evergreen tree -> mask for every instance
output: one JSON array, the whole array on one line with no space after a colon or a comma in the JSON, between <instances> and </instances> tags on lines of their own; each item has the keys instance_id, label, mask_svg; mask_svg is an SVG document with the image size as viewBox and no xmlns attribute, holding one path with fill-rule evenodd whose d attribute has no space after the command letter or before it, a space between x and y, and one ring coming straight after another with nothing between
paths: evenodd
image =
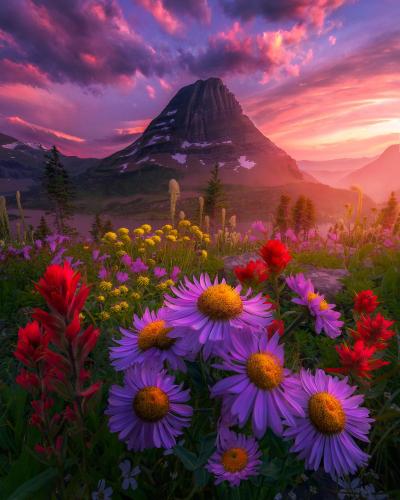
<instances>
[{"instance_id":1,"label":"evergreen tree","mask_svg":"<svg viewBox=\"0 0 400 500\"><path fill-rule=\"evenodd\" d=\"M281 195L279 204L276 212L274 224L275 228L283 234L286 232L289 227L290 223L290 204L291 198L287 195Z\"/></svg>"},{"instance_id":2,"label":"evergreen tree","mask_svg":"<svg viewBox=\"0 0 400 500\"><path fill-rule=\"evenodd\" d=\"M304 229L306 222L306 210L307 200L302 194L297 200L295 204L292 209L292 221L294 232L298 235Z\"/></svg>"},{"instance_id":3,"label":"evergreen tree","mask_svg":"<svg viewBox=\"0 0 400 500\"><path fill-rule=\"evenodd\" d=\"M206 188L204 192L204 198L205 208L206 214L210 216L214 221L216 217L216 212L218 208L222 208L226 205L225 194L223 185L219 175L219 165L218 163L212 168L211 175Z\"/></svg>"},{"instance_id":4,"label":"evergreen tree","mask_svg":"<svg viewBox=\"0 0 400 500\"><path fill-rule=\"evenodd\" d=\"M303 229L304 231L305 237L308 238L308 234L310 230L314 228L316 224L316 213L315 206L312 200L308 198L307 197L305 206L304 225Z\"/></svg>"},{"instance_id":5,"label":"evergreen tree","mask_svg":"<svg viewBox=\"0 0 400 500\"><path fill-rule=\"evenodd\" d=\"M73 211L72 201L73 195L73 191L68 174L61 162L57 148L53 146L46 158L44 178L44 184L51 206L51 212L54 216L55 226L58 233L62 234L74 232L72 228L68 226L67 222L72 217Z\"/></svg>"},{"instance_id":6,"label":"evergreen tree","mask_svg":"<svg viewBox=\"0 0 400 500\"><path fill-rule=\"evenodd\" d=\"M380 223L384 229L389 229L393 228L394 224L395 224L398 212L398 204L396 196L394 192L392 192L389 198L385 207L381 211L379 219Z\"/></svg>"},{"instance_id":7,"label":"evergreen tree","mask_svg":"<svg viewBox=\"0 0 400 500\"><path fill-rule=\"evenodd\" d=\"M99 241L105 233L112 231L112 224L110 220L108 219L104 221L103 220L100 214L96 214L93 222L91 228L90 233L94 241Z\"/></svg>"},{"instance_id":8,"label":"evergreen tree","mask_svg":"<svg viewBox=\"0 0 400 500\"><path fill-rule=\"evenodd\" d=\"M44 239L51 234L51 231L44 216L42 215L40 219L39 224L36 229L35 232L35 237L42 240Z\"/></svg>"}]
</instances>

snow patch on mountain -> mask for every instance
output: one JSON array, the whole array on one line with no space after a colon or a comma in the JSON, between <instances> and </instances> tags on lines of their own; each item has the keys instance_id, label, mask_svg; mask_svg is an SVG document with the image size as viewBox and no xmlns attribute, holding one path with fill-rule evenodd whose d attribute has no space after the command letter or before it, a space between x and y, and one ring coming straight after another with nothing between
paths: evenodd
<instances>
[{"instance_id":1,"label":"snow patch on mountain","mask_svg":"<svg viewBox=\"0 0 400 500\"><path fill-rule=\"evenodd\" d=\"M247 169L251 169L257 164L253 161L249 160L248 161L245 155L243 155L239 157L238 160L240 167Z\"/></svg>"},{"instance_id":2,"label":"snow patch on mountain","mask_svg":"<svg viewBox=\"0 0 400 500\"><path fill-rule=\"evenodd\" d=\"M172 156L170 157L176 161L181 164L185 164L187 157L187 155L186 154L176 153L174 155L170 155Z\"/></svg>"},{"instance_id":3,"label":"snow patch on mountain","mask_svg":"<svg viewBox=\"0 0 400 500\"><path fill-rule=\"evenodd\" d=\"M172 110L166 113L167 116L171 116L175 114L177 114L175 113L179 110L175 109L173 110Z\"/></svg>"}]
</instances>

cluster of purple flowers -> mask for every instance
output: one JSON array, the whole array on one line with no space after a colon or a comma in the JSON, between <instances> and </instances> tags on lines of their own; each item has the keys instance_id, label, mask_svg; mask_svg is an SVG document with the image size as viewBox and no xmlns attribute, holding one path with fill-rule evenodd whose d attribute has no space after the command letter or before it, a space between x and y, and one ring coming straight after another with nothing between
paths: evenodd
<instances>
[{"instance_id":1,"label":"cluster of purple flowers","mask_svg":"<svg viewBox=\"0 0 400 500\"><path fill-rule=\"evenodd\" d=\"M261 453L258 441L263 438L268 428L281 438L294 440L292 450L300 455L310 469L318 469L321 464L334 477L353 472L367 461L367 456L356 444L354 438L366 441L371 421L367 409L360 407L363 397L353 395L356 388L319 370L314 375L303 370L297 375L285 367L284 348L277 333L269 339L265 330L273 321L271 306L261 294L252 297L251 289L243 293L240 286L232 287L224 280L212 280L206 273L198 278L186 279L171 290L174 295L166 295L163 307L158 311L146 310L142 317L134 316L132 329L120 329L122 335L110 352L111 360L116 370L124 372L124 386L111 386L108 410L110 431L117 433L130 449L140 451L146 448L173 448L186 427L190 425L193 409L189 404L191 391L178 384L168 370L186 371L186 361L192 361L200 354L204 360L214 357L214 367L226 375L211 388L211 397L222 403L215 453L209 459L207 469L215 475L217 484L225 480L232 486L237 486L241 481L259 473L261 462ZM340 332L341 323L333 306L316 293L310 281L299 275L287 279L289 287L300 296L293 301L308 307L316 322L316 330L335 338ZM243 428L250 422L254 436L233 432L232 427Z\"/></svg>"}]
</instances>

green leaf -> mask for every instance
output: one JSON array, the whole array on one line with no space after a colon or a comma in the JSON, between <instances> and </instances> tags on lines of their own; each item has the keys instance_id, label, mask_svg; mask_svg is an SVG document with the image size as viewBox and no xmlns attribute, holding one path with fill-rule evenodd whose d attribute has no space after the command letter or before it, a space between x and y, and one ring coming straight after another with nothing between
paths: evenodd
<instances>
[{"instance_id":1,"label":"green leaf","mask_svg":"<svg viewBox=\"0 0 400 500\"><path fill-rule=\"evenodd\" d=\"M194 475L195 483L197 487L201 488L205 487L208 483L210 478L210 474L208 472L205 468L199 468L194 471Z\"/></svg>"},{"instance_id":2,"label":"green leaf","mask_svg":"<svg viewBox=\"0 0 400 500\"><path fill-rule=\"evenodd\" d=\"M174 453L181 461L186 469L190 471L195 471L198 467L198 459L197 455L181 446L176 446L174 449Z\"/></svg>"},{"instance_id":3,"label":"green leaf","mask_svg":"<svg viewBox=\"0 0 400 500\"><path fill-rule=\"evenodd\" d=\"M216 437L216 433L214 433L207 436L205 436L201 439L199 448L199 452L198 465L199 467L205 464L206 463L213 452L215 448Z\"/></svg>"},{"instance_id":4,"label":"green leaf","mask_svg":"<svg viewBox=\"0 0 400 500\"><path fill-rule=\"evenodd\" d=\"M31 494L37 492L49 483L53 481L57 476L57 470L54 468L49 468L31 479L25 482L21 485L9 496L7 500L22 500L32 498Z\"/></svg>"}]
</instances>

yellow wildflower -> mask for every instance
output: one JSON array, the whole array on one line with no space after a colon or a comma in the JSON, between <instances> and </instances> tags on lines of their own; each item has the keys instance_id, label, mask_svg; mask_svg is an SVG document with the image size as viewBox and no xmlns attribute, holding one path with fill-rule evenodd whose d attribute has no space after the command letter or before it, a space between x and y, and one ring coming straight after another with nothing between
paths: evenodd
<instances>
[{"instance_id":1,"label":"yellow wildflower","mask_svg":"<svg viewBox=\"0 0 400 500\"><path fill-rule=\"evenodd\" d=\"M129 290L127 286L123 285L122 284L119 288L119 289L122 295L123 294L124 294L128 293Z\"/></svg>"},{"instance_id":2,"label":"yellow wildflower","mask_svg":"<svg viewBox=\"0 0 400 500\"><path fill-rule=\"evenodd\" d=\"M116 241L114 244L116 248L120 248L124 246L124 243L121 241Z\"/></svg>"},{"instance_id":3,"label":"yellow wildflower","mask_svg":"<svg viewBox=\"0 0 400 500\"><path fill-rule=\"evenodd\" d=\"M145 287L146 287L150 284L150 280L149 277L141 275L139 277L138 275L137 282L138 286Z\"/></svg>"},{"instance_id":4,"label":"yellow wildflower","mask_svg":"<svg viewBox=\"0 0 400 500\"><path fill-rule=\"evenodd\" d=\"M114 232L107 232L106 234L105 232L104 238L109 241L112 242L117 240L117 234Z\"/></svg>"},{"instance_id":5,"label":"yellow wildflower","mask_svg":"<svg viewBox=\"0 0 400 500\"><path fill-rule=\"evenodd\" d=\"M147 238L143 241L145 241L145 245L146 244L149 246L155 246L155 240L154 242L153 238Z\"/></svg>"},{"instance_id":6,"label":"yellow wildflower","mask_svg":"<svg viewBox=\"0 0 400 500\"><path fill-rule=\"evenodd\" d=\"M171 234L170 234L166 236L166 239L172 242L174 242L178 239L177 238L175 235Z\"/></svg>"},{"instance_id":7,"label":"yellow wildflower","mask_svg":"<svg viewBox=\"0 0 400 500\"><path fill-rule=\"evenodd\" d=\"M148 233L152 231L152 226L148 224L144 224L140 227L144 230L144 232Z\"/></svg>"},{"instance_id":8,"label":"yellow wildflower","mask_svg":"<svg viewBox=\"0 0 400 500\"><path fill-rule=\"evenodd\" d=\"M157 285L157 289L161 290L162 291L166 290L168 287L165 282L161 282Z\"/></svg>"},{"instance_id":9,"label":"yellow wildflower","mask_svg":"<svg viewBox=\"0 0 400 500\"><path fill-rule=\"evenodd\" d=\"M156 235L155 234L152 238L154 242L155 241L156 243L160 243L161 241L161 240L160 236Z\"/></svg>"},{"instance_id":10,"label":"yellow wildflower","mask_svg":"<svg viewBox=\"0 0 400 500\"><path fill-rule=\"evenodd\" d=\"M105 291L110 291L112 288L112 283L107 281L101 281L99 285L100 290Z\"/></svg>"},{"instance_id":11,"label":"yellow wildflower","mask_svg":"<svg viewBox=\"0 0 400 500\"><path fill-rule=\"evenodd\" d=\"M117 230L118 234L123 235L128 235L129 233L129 229L127 228L122 227Z\"/></svg>"},{"instance_id":12,"label":"yellow wildflower","mask_svg":"<svg viewBox=\"0 0 400 500\"><path fill-rule=\"evenodd\" d=\"M130 296L132 298L130 299L136 300L140 300L141 298L141 294L137 292L132 292Z\"/></svg>"},{"instance_id":13,"label":"yellow wildflower","mask_svg":"<svg viewBox=\"0 0 400 500\"><path fill-rule=\"evenodd\" d=\"M84 244L83 249L88 250L90 248L89 245L85 245Z\"/></svg>"},{"instance_id":14,"label":"yellow wildflower","mask_svg":"<svg viewBox=\"0 0 400 500\"><path fill-rule=\"evenodd\" d=\"M118 250L116 253L117 256L120 257L124 257L122 256L126 255L127 252L123 250Z\"/></svg>"},{"instance_id":15,"label":"yellow wildflower","mask_svg":"<svg viewBox=\"0 0 400 500\"><path fill-rule=\"evenodd\" d=\"M178 236L178 231L176 229L172 229L170 232L171 236L172 235Z\"/></svg>"},{"instance_id":16,"label":"yellow wildflower","mask_svg":"<svg viewBox=\"0 0 400 500\"><path fill-rule=\"evenodd\" d=\"M166 286L170 287L174 285L176 283L171 279L169 279L165 281Z\"/></svg>"},{"instance_id":17,"label":"yellow wildflower","mask_svg":"<svg viewBox=\"0 0 400 500\"><path fill-rule=\"evenodd\" d=\"M116 297L121 295L121 292L119 288L117 288L113 289L110 293L110 295L114 296Z\"/></svg>"},{"instance_id":18,"label":"yellow wildflower","mask_svg":"<svg viewBox=\"0 0 400 500\"><path fill-rule=\"evenodd\" d=\"M143 247L139 247L138 249L138 253L141 253L142 254L146 252L146 249Z\"/></svg>"},{"instance_id":19,"label":"yellow wildflower","mask_svg":"<svg viewBox=\"0 0 400 500\"><path fill-rule=\"evenodd\" d=\"M104 295L100 295L96 297L96 300L99 302L105 302L105 298Z\"/></svg>"},{"instance_id":20,"label":"yellow wildflower","mask_svg":"<svg viewBox=\"0 0 400 500\"><path fill-rule=\"evenodd\" d=\"M121 312L121 308L120 304L116 304L114 305L110 308L110 312L111 311L115 313L119 313Z\"/></svg>"},{"instance_id":21,"label":"yellow wildflower","mask_svg":"<svg viewBox=\"0 0 400 500\"><path fill-rule=\"evenodd\" d=\"M162 236L164 234L162 230L160 229L159 229L155 231L155 234L159 236Z\"/></svg>"},{"instance_id":22,"label":"yellow wildflower","mask_svg":"<svg viewBox=\"0 0 400 500\"><path fill-rule=\"evenodd\" d=\"M153 266L157 263L156 262L154 259L150 258L148 260L147 258L147 263L149 266Z\"/></svg>"},{"instance_id":23,"label":"yellow wildflower","mask_svg":"<svg viewBox=\"0 0 400 500\"><path fill-rule=\"evenodd\" d=\"M188 236L184 236L182 239L182 241L186 241L186 242L190 241L190 237Z\"/></svg>"},{"instance_id":24,"label":"yellow wildflower","mask_svg":"<svg viewBox=\"0 0 400 500\"><path fill-rule=\"evenodd\" d=\"M127 234L125 234L120 236L121 240L125 243L127 243L131 242L131 239L129 235Z\"/></svg>"},{"instance_id":25,"label":"yellow wildflower","mask_svg":"<svg viewBox=\"0 0 400 500\"><path fill-rule=\"evenodd\" d=\"M106 321L110 319L110 315L107 311L104 311L100 312L99 316L101 321Z\"/></svg>"},{"instance_id":26,"label":"yellow wildflower","mask_svg":"<svg viewBox=\"0 0 400 500\"><path fill-rule=\"evenodd\" d=\"M143 228L137 228L132 232L137 236L143 236L145 232Z\"/></svg>"},{"instance_id":27,"label":"yellow wildflower","mask_svg":"<svg viewBox=\"0 0 400 500\"><path fill-rule=\"evenodd\" d=\"M191 226L191 222L189 220L185 219L181 220L180 220L178 224L179 227L189 227Z\"/></svg>"},{"instance_id":28,"label":"yellow wildflower","mask_svg":"<svg viewBox=\"0 0 400 500\"><path fill-rule=\"evenodd\" d=\"M204 260L206 260L208 256L208 252L205 250L201 250L200 254L200 258Z\"/></svg>"},{"instance_id":29,"label":"yellow wildflower","mask_svg":"<svg viewBox=\"0 0 400 500\"><path fill-rule=\"evenodd\" d=\"M119 303L119 305L122 311L123 310L127 310L129 308L129 304L125 301L123 301Z\"/></svg>"}]
</instances>

